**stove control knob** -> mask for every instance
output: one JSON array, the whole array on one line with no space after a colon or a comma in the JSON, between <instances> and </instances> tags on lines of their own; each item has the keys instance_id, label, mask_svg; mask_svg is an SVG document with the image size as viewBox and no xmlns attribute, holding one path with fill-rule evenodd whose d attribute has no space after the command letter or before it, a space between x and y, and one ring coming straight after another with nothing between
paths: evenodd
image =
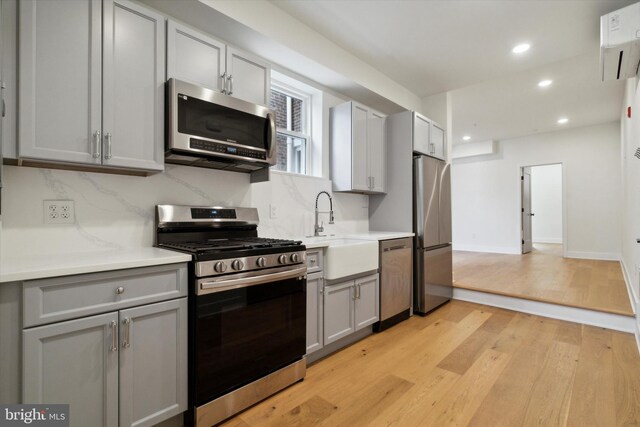
<instances>
[{"instance_id":1,"label":"stove control knob","mask_svg":"<svg viewBox=\"0 0 640 427\"><path fill-rule=\"evenodd\" d=\"M223 273L227 270L227 266L225 262L220 261L215 263L214 268L215 272L219 273Z\"/></svg>"},{"instance_id":2,"label":"stove control knob","mask_svg":"<svg viewBox=\"0 0 640 427\"><path fill-rule=\"evenodd\" d=\"M288 258L287 256L283 254L278 257L278 262L281 264L286 264L288 260Z\"/></svg>"},{"instance_id":3,"label":"stove control knob","mask_svg":"<svg viewBox=\"0 0 640 427\"><path fill-rule=\"evenodd\" d=\"M232 268L235 270L241 270L244 268L244 264L241 260L237 260L237 259L232 262Z\"/></svg>"},{"instance_id":4,"label":"stove control knob","mask_svg":"<svg viewBox=\"0 0 640 427\"><path fill-rule=\"evenodd\" d=\"M295 253L293 254L292 254L290 258L292 263L298 263L300 260L299 254Z\"/></svg>"},{"instance_id":5,"label":"stove control knob","mask_svg":"<svg viewBox=\"0 0 640 427\"><path fill-rule=\"evenodd\" d=\"M266 261L264 257L259 257L256 261L257 266L261 268L264 268L266 265Z\"/></svg>"}]
</instances>

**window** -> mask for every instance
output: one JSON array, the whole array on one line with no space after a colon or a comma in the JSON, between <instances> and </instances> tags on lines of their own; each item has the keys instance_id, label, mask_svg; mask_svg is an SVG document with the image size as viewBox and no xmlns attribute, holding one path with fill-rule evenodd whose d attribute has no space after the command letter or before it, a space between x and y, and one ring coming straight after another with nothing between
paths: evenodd
<instances>
[{"instance_id":1,"label":"window","mask_svg":"<svg viewBox=\"0 0 640 427\"><path fill-rule=\"evenodd\" d=\"M309 133L309 96L295 91L282 85L273 83L271 91L270 108L276 112L276 127L277 163L273 168L277 170L301 174L308 174L309 163L308 158L309 145L311 140Z\"/></svg>"}]
</instances>

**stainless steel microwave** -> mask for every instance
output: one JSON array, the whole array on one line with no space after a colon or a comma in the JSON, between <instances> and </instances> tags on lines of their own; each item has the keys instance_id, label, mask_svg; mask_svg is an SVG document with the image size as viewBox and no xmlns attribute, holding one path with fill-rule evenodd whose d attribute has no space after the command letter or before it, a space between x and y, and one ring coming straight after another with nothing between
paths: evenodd
<instances>
[{"instance_id":1,"label":"stainless steel microwave","mask_svg":"<svg viewBox=\"0 0 640 427\"><path fill-rule=\"evenodd\" d=\"M254 104L208 89L172 78L167 82L166 93L167 97L166 136L166 162L194 166L245 172L251 172L271 166L276 163L276 144L275 113L266 107Z\"/></svg>"}]
</instances>

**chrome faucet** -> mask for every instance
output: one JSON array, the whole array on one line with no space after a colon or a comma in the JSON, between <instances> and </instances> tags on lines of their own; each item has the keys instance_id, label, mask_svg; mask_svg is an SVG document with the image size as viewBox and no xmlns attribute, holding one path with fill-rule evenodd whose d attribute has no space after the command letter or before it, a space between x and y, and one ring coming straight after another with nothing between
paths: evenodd
<instances>
[{"instance_id":1,"label":"chrome faucet","mask_svg":"<svg viewBox=\"0 0 640 427\"><path fill-rule=\"evenodd\" d=\"M332 199L330 194L326 191L322 191L317 194L315 205L315 216L314 233L314 237L322 236L319 234L324 231L323 223L319 224L318 222L320 213L329 213L329 224L334 224L334 216L332 204ZM330 205L330 211L326 212L326 211L322 212L318 211L318 201L321 194L326 194L329 199Z\"/></svg>"}]
</instances>

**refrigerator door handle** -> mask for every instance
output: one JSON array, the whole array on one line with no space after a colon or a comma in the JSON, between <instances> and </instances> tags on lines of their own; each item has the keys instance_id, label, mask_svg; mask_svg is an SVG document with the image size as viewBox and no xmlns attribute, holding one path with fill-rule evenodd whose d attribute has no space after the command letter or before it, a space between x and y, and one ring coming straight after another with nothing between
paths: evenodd
<instances>
[{"instance_id":1,"label":"refrigerator door handle","mask_svg":"<svg viewBox=\"0 0 640 427\"><path fill-rule=\"evenodd\" d=\"M414 159L414 181L413 185L414 191L414 219L416 236L418 244L418 247L422 247L422 239L424 235L423 218L424 220L424 195L422 191L415 191L422 188L423 178L423 171L421 159L419 156Z\"/></svg>"}]
</instances>

